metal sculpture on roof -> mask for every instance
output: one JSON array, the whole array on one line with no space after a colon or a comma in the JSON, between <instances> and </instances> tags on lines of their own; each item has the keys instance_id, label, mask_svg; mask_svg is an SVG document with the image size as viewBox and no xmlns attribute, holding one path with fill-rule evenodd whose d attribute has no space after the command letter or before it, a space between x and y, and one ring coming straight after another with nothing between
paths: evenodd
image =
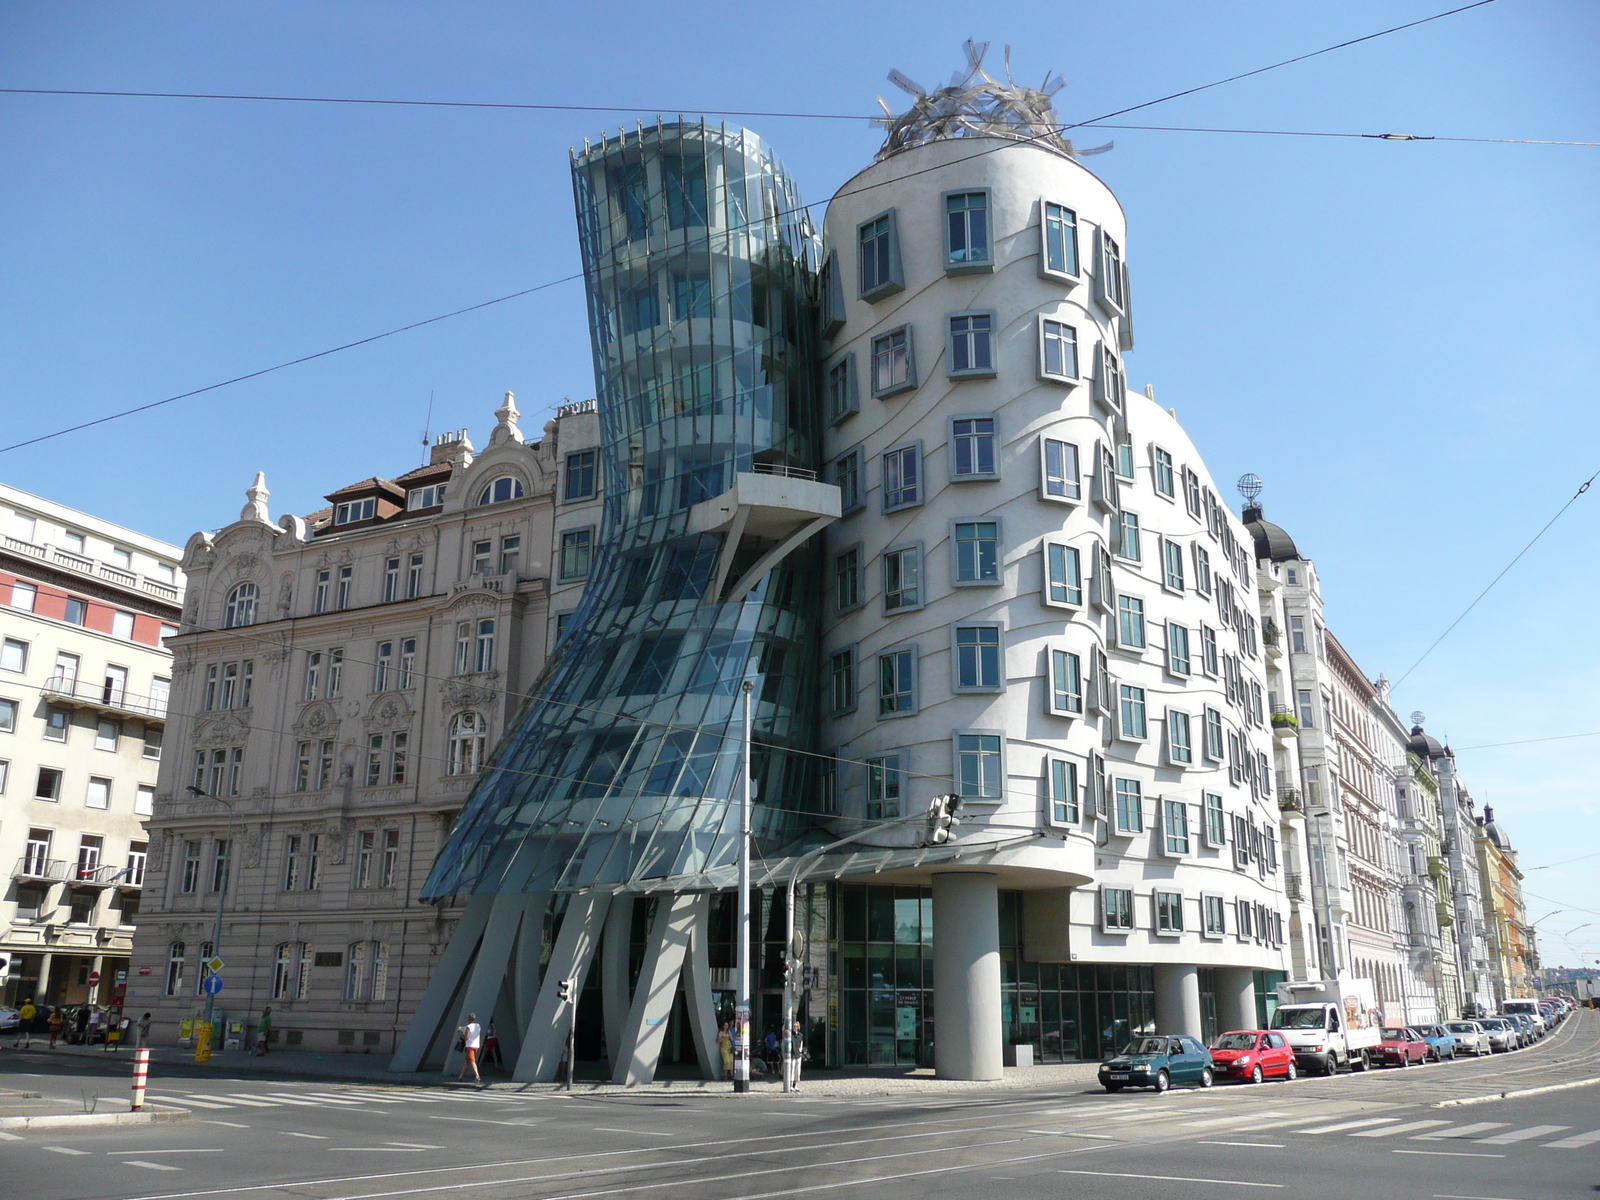
<instances>
[{"instance_id":1,"label":"metal sculpture on roof","mask_svg":"<svg viewBox=\"0 0 1600 1200\"><path fill-rule=\"evenodd\" d=\"M877 98L885 116L873 120L887 129L887 136L875 159L879 162L910 147L949 138L993 136L1035 142L1074 157L1104 153L1115 144L1080 150L1062 135L1063 128L1051 99L1067 82L1060 74L1048 74L1039 89L1019 85L1011 78L1009 45L1005 50L1005 82L998 81L982 68L989 43L964 42L967 70L953 75L949 84L930 93L898 70L890 70L888 79L912 97L912 108L896 117L882 97Z\"/></svg>"}]
</instances>

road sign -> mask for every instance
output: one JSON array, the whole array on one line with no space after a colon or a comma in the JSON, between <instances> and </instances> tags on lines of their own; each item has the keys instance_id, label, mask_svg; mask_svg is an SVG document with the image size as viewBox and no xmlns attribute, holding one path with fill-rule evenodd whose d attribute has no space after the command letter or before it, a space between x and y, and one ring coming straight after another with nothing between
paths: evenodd
<instances>
[{"instance_id":1,"label":"road sign","mask_svg":"<svg viewBox=\"0 0 1600 1200\"><path fill-rule=\"evenodd\" d=\"M218 957L214 957L203 964L208 968L211 973L215 974L221 972L226 964Z\"/></svg>"},{"instance_id":2,"label":"road sign","mask_svg":"<svg viewBox=\"0 0 1600 1200\"><path fill-rule=\"evenodd\" d=\"M91 971L87 978L87 984L91 987L97 986L101 978L99 971Z\"/></svg>"},{"instance_id":3,"label":"road sign","mask_svg":"<svg viewBox=\"0 0 1600 1200\"><path fill-rule=\"evenodd\" d=\"M211 974L202 982L201 989L206 995L215 996L223 990L223 980L220 975Z\"/></svg>"},{"instance_id":4,"label":"road sign","mask_svg":"<svg viewBox=\"0 0 1600 1200\"><path fill-rule=\"evenodd\" d=\"M148 976L152 974L152 968L146 966L138 969L139 977Z\"/></svg>"}]
</instances>

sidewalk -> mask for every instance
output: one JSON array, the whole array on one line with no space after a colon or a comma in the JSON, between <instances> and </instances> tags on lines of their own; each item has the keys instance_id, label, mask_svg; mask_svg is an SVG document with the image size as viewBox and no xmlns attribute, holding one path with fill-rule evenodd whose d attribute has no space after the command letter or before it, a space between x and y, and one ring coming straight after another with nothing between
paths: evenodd
<instances>
[{"instance_id":1,"label":"sidewalk","mask_svg":"<svg viewBox=\"0 0 1600 1200\"><path fill-rule=\"evenodd\" d=\"M214 1054L209 1063L195 1064L190 1049L164 1046L151 1048L152 1081L166 1068L183 1067L185 1077L287 1076L407 1085L477 1088L435 1072L389 1073L387 1055L337 1054L309 1051L274 1051L261 1058L239 1051ZM935 1079L932 1069L820 1070L803 1075L801 1095L811 1097L901 1096L1046 1087L1079 1088L1096 1082L1097 1063L1085 1062L1005 1069L1003 1080L955 1081ZM573 1096L659 1094L734 1095L729 1082L709 1082L690 1076L660 1079L648 1085L620 1086L592 1076L602 1064L581 1062ZM37 1047L18 1051L0 1045L0 1072L29 1060L23 1056L68 1058L88 1065L131 1064L132 1051L105 1052L101 1047L59 1046L53 1051ZM563 1084L513 1082L502 1072L486 1069L483 1088L529 1094L566 1094ZM779 1093L782 1085L777 1079L751 1081L751 1093Z\"/></svg>"}]
</instances>

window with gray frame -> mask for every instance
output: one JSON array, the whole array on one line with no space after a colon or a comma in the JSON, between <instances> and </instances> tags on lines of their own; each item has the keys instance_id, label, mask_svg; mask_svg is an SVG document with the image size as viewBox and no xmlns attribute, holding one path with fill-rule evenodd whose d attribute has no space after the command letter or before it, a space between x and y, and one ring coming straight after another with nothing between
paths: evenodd
<instances>
[{"instance_id":1,"label":"window with gray frame","mask_svg":"<svg viewBox=\"0 0 1600 1200\"><path fill-rule=\"evenodd\" d=\"M1207 706L1203 710L1204 742L1203 751L1206 758L1215 762L1222 762L1224 754L1224 729L1221 712L1217 709Z\"/></svg>"},{"instance_id":2,"label":"window with gray frame","mask_svg":"<svg viewBox=\"0 0 1600 1200\"><path fill-rule=\"evenodd\" d=\"M861 507L864 503L861 482L861 451L853 450L834 461L834 481L841 491L841 514L847 514Z\"/></svg>"},{"instance_id":3,"label":"window with gray frame","mask_svg":"<svg viewBox=\"0 0 1600 1200\"><path fill-rule=\"evenodd\" d=\"M831 697L831 711L836 715L853 711L856 707L856 646L851 646L831 654L830 663Z\"/></svg>"},{"instance_id":4,"label":"window with gray frame","mask_svg":"<svg viewBox=\"0 0 1600 1200\"><path fill-rule=\"evenodd\" d=\"M902 326L872 338L872 388L874 397L885 398L910 390L916 386L911 326Z\"/></svg>"},{"instance_id":5,"label":"window with gray frame","mask_svg":"<svg viewBox=\"0 0 1600 1200\"><path fill-rule=\"evenodd\" d=\"M1003 794L1002 735L987 733L962 733L955 736L956 773L959 793L965 799L1000 800Z\"/></svg>"},{"instance_id":6,"label":"window with gray frame","mask_svg":"<svg viewBox=\"0 0 1600 1200\"><path fill-rule=\"evenodd\" d=\"M1038 374L1045 380L1059 382L1076 382L1079 378L1078 356L1076 331L1074 327L1063 322L1041 317Z\"/></svg>"},{"instance_id":7,"label":"window with gray frame","mask_svg":"<svg viewBox=\"0 0 1600 1200\"><path fill-rule=\"evenodd\" d=\"M1125 284L1120 246L1103 228L1097 230L1098 261L1096 265L1095 288L1095 298L1116 315L1121 315L1125 310Z\"/></svg>"},{"instance_id":8,"label":"window with gray frame","mask_svg":"<svg viewBox=\"0 0 1600 1200\"><path fill-rule=\"evenodd\" d=\"M872 302L903 289L904 285L897 239L897 231L894 211L890 210L858 226L859 282L859 298Z\"/></svg>"},{"instance_id":9,"label":"window with gray frame","mask_svg":"<svg viewBox=\"0 0 1600 1200\"><path fill-rule=\"evenodd\" d=\"M1049 683L1050 711L1057 715L1077 715L1082 713L1084 700L1082 672L1080 656L1068 650L1052 647L1049 651Z\"/></svg>"},{"instance_id":10,"label":"window with gray frame","mask_svg":"<svg viewBox=\"0 0 1600 1200\"><path fill-rule=\"evenodd\" d=\"M830 422L837 423L858 411L854 357L854 353L848 353L828 368L826 382L827 409Z\"/></svg>"},{"instance_id":11,"label":"window with gray frame","mask_svg":"<svg viewBox=\"0 0 1600 1200\"><path fill-rule=\"evenodd\" d=\"M1080 552L1077 548L1054 542L1045 542L1044 548L1046 591L1046 603L1081 608L1083 601L1083 590Z\"/></svg>"},{"instance_id":12,"label":"window with gray frame","mask_svg":"<svg viewBox=\"0 0 1600 1200\"><path fill-rule=\"evenodd\" d=\"M1079 788L1077 763L1070 759L1051 756L1047 761L1049 773L1049 820L1052 825L1074 825L1080 820Z\"/></svg>"},{"instance_id":13,"label":"window with gray frame","mask_svg":"<svg viewBox=\"0 0 1600 1200\"><path fill-rule=\"evenodd\" d=\"M1153 485L1156 492L1164 497L1171 499L1175 498L1176 490L1173 459L1170 453L1163 448L1157 446L1152 448Z\"/></svg>"},{"instance_id":14,"label":"window with gray frame","mask_svg":"<svg viewBox=\"0 0 1600 1200\"><path fill-rule=\"evenodd\" d=\"M1214 939L1222 937L1226 934L1225 909L1225 900L1221 895L1207 894L1202 896L1202 904L1204 917L1203 926L1203 935Z\"/></svg>"},{"instance_id":15,"label":"window with gray frame","mask_svg":"<svg viewBox=\"0 0 1600 1200\"><path fill-rule=\"evenodd\" d=\"M993 479L998 477L995 420L991 417L967 417L954 419L951 423L951 438L953 450L953 478L958 480L973 479Z\"/></svg>"},{"instance_id":16,"label":"window with gray frame","mask_svg":"<svg viewBox=\"0 0 1600 1200\"><path fill-rule=\"evenodd\" d=\"M916 653L914 647L900 647L878 655L879 697L878 716L894 716L914 712L916 708Z\"/></svg>"},{"instance_id":17,"label":"window with gray frame","mask_svg":"<svg viewBox=\"0 0 1600 1200\"><path fill-rule=\"evenodd\" d=\"M588 577L591 563L593 543L593 528L566 531L561 536L560 565L560 576L564 581Z\"/></svg>"},{"instance_id":18,"label":"window with gray frame","mask_svg":"<svg viewBox=\"0 0 1600 1200\"><path fill-rule=\"evenodd\" d=\"M1191 673L1190 639L1188 627L1170 621L1166 626L1167 638L1167 665L1170 673L1182 677L1188 677Z\"/></svg>"},{"instance_id":19,"label":"window with gray frame","mask_svg":"<svg viewBox=\"0 0 1600 1200\"><path fill-rule=\"evenodd\" d=\"M900 806L904 773L903 754L893 753L865 759L866 792L865 817L869 820L882 820L900 816Z\"/></svg>"},{"instance_id":20,"label":"window with gray frame","mask_svg":"<svg viewBox=\"0 0 1600 1200\"><path fill-rule=\"evenodd\" d=\"M1118 833L1137 833L1143 831L1142 800L1142 789L1138 780L1117 777L1115 781L1115 828Z\"/></svg>"},{"instance_id":21,"label":"window with gray frame","mask_svg":"<svg viewBox=\"0 0 1600 1200\"><path fill-rule=\"evenodd\" d=\"M1043 438L1041 442L1043 493L1045 499L1061 502L1073 502L1082 499L1082 486L1079 451L1076 445L1059 439Z\"/></svg>"},{"instance_id":22,"label":"window with gray frame","mask_svg":"<svg viewBox=\"0 0 1600 1200\"><path fill-rule=\"evenodd\" d=\"M1157 889L1154 893L1155 919L1155 931L1159 934L1174 935L1183 933L1183 898L1181 893Z\"/></svg>"},{"instance_id":23,"label":"window with gray frame","mask_svg":"<svg viewBox=\"0 0 1600 1200\"><path fill-rule=\"evenodd\" d=\"M1126 561L1138 562L1142 561L1142 547L1140 519L1137 514L1125 510L1118 512L1119 543L1118 548L1118 556Z\"/></svg>"},{"instance_id":24,"label":"window with gray frame","mask_svg":"<svg viewBox=\"0 0 1600 1200\"><path fill-rule=\"evenodd\" d=\"M997 625L956 626L954 630L955 688L964 691L999 691L1003 685L1002 656L1000 630Z\"/></svg>"},{"instance_id":25,"label":"window with gray frame","mask_svg":"<svg viewBox=\"0 0 1600 1200\"><path fill-rule=\"evenodd\" d=\"M969 583L994 583L999 581L998 523L992 521L954 522L952 540L955 560L954 582L958 584Z\"/></svg>"},{"instance_id":26,"label":"window with gray frame","mask_svg":"<svg viewBox=\"0 0 1600 1200\"><path fill-rule=\"evenodd\" d=\"M1183 548L1181 543L1163 537L1162 541L1164 564L1164 584L1170 590L1181 593L1185 588L1185 568Z\"/></svg>"},{"instance_id":27,"label":"window with gray frame","mask_svg":"<svg viewBox=\"0 0 1600 1200\"><path fill-rule=\"evenodd\" d=\"M1146 693L1143 687L1127 684L1119 684L1119 736L1125 740L1145 740L1148 735Z\"/></svg>"},{"instance_id":28,"label":"window with gray frame","mask_svg":"<svg viewBox=\"0 0 1600 1200\"><path fill-rule=\"evenodd\" d=\"M1097 346L1097 363L1095 397L1110 413L1121 414L1125 400L1126 384L1122 365L1115 351L1107 344L1103 342Z\"/></svg>"},{"instance_id":29,"label":"window with gray frame","mask_svg":"<svg viewBox=\"0 0 1600 1200\"><path fill-rule=\"evenodd\" d=\"M947 374L952 377L979 376L991 376L995 374L993 343L994 316L991 312L954 314L948 318L947 357Z\"/></svg>"},{"instance_id":30,"label":"window with gray frame","mask_svg":"<svg viewBox=\"0 0 1600 1200\"><path fill-rule=\"evenodd\" d=\"M862 584L861 547L855 546L836 554L834 558L834 583L836 612L843 613L857 607L862 601Z\"/></svg>"},{"instance_id":31,"label":"window with gray frame","mask_svg":"<svg viewBox=\"0 0 1600 1200\"><path fill-rule=\"evenodd\" d=\"M1164 853L1169 856L1183 856L1190 854L1191 846L1187 804L1181 800L1162 797L1162 828Z\"/></svg>"},{"instance_id":32,"label":"window with gray frame","mask_svg":"<svg viewBox=\"0 0 1600 1200\"><path fill-rule=\"evenodd\" d=\"M920 562L921 546L894 547L883 555L883 578L884 612L889 613L917 608L922 605L922 591L920 587Z\"/></svg>"},{"instance_id":33,"label":"window with gray frame","mask_svg":"<svg viewBox=\"0 0 1600 1200\"><path fill-rule=\"evenodd\" d=\"M1143 650L1147 645L1145 622L1144 601L1139 598L1121 594L1117 599L1118 623L1118 643L1121 648Z\"/></svg>"},{"instance_id":34,"label":"window with gray frame","mask_svg":"<svg viewBox=\"0 0 1600 1200\"><path fill-rule=\"evenodd\" d=\"M1226 844L1226 823L1222 795L1213 793L1202 793L1202 804L1204 816L1204 837L1207 846L1211 848L1223 848Z\"/></svg>"},{"instance_id":35,"label":"window with gray frame","mask_svg":"<svg viewBox=\"0 0 1600 1200\"><path fill-rule=\"evenodd\" d=\"M946 224L946 271L959 271L990 268L992 264L989 221L989 193L985 190L946 194L944 201Z\"/></svg>"},{"instance_id":36,"label":"window with gray frame","mask_svg":"<svg viewBox=\"0 0 1600 1200\"><path fill-rule=\"evenodd\" d=\"M892 449L883 455L883 510L887 512L922 503L922 493L920 482L920 443Z\"/></svg>"},{"instance_id":37,"label":"window with gray frame","mask_svg":"<svg viewBox=\"0 0 1600 1200\"><path fill-rule=\"evenodd\" d=\"M1126 888L1101 887L1101 907L1102 929L1107 932L1126 932L1134 929L1133 904L1133 890Z\"/></svg>"},{"instance_id":38,"label":"window with gray frame","mask_svg":"<svg viewBox=\"0 0 1600 1200\"><path fill-rule=\"evenodd\" d=\"M571 453L566 456L563 498L568 501L588 499L595 495L597 479L597 451L592 449Z\"/></svg>"},{"instance_id":39,"label":"window with gray frame","mask_svg":"<svg viewBox=\"0 0 1600 1200\"><path fill-rule=\"evenodd\" d=\"M1076 216L1073 210L1062 205L1044 200L1041 205L1041 255L1040 274L1049 276L1075 278L1079 275Z\"/></svg>"},{"instance_id":40,"label":"window with gray frame","mask_svg":"<svg viewBox=\"0 0 1600 1200\"><path fill-rule=\"evenodd\" d=\"M1189 714L1181 711L1169 709L1166 716L1167 750L1167 759L1171 765L1185 767L1193 764L1194 755L1191 718Z\"/></svg>"}]
</instances>

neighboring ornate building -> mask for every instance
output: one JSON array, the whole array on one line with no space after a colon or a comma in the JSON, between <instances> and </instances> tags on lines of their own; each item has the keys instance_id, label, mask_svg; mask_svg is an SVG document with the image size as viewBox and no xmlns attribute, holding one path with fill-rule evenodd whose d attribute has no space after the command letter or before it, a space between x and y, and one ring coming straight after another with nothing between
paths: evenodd
<instances>
[{"instance_id":1,"label":"neighboring ornate building","mask_svg":"<svg viewBox=\"0 0 1600 1200\"><path fill-rule=\"evenodd\" d=\"M0 484L0 806L0 861L12 867L0 900L0 949L10 968L0 967L0 1002L15 1007L27 998L43 1004L119 1004L146 874L147 839L141 821L152 809L164 738L172 664L166 636L176 631L182 590L178 547Z\"/></svg>"},{"instance_id":2,"label":"neighboring ornate building","mask_svg":"<svg viewBox=\"0 0 1600 1200\"><path fill-rule=\"evenodd\" d=\"M175 650L173 717L150 830L150 865L129 1004L155 1012L158 1041L175 1038L178 1022L199 1009L208 959L224 960L219 1008L236 1021L271 1003L282 1044L389 1052L459 914L418 901L419 886L505 722L540 669L588 574L599 491L594 403L564 405L540 442L526 445L508 392L487 448L476 455L464 431L439 437L425 466L391 479L371 477L328 494L329 507L307 517L269 518L265 481L259 474L237 522L190 538L183 560L191 582ZM225 906L221 946L211 946L219 895Z\"/></svg>"},{"instance_id":3,"label":"neighboring ornate building","mask_svg":"<svg viewBox=\"0 0 1600 1200\"><path fill-rule=\"evenodd\" d=\"M1510 998L1534 995L1534 970L1530 967L1528 949L1531 939L1521 885L1523 876L1508 837L1495 821L1493 808L1486 805L1477 829L1475 844L1483 892L1484 914L1496 1002Z\"/></svg>"}]
</instances>

